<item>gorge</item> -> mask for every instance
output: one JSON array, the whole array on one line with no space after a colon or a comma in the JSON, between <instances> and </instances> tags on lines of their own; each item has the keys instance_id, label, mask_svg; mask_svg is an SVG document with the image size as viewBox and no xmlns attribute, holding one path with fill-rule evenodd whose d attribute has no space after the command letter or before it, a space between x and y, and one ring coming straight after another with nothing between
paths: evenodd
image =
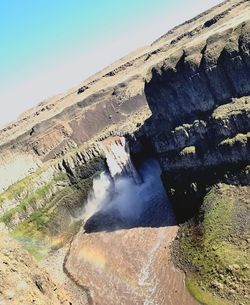
<instances>
[{"instance_id":1,"label":"gorge","mask_svg":"<svg viewBox=\"0 0 250 305\"><path fill-rule=\"evenodd\" d=\"M249 204L250 192L249 186L250 74L250 1L228 0L173 29L150 45L119 60L71 90L43 102L0 130L0 227L1 233L0 304L45 304L160 305L199 304L215 305L250 304L249 234L250 230ZM16 271L20 276L21 284L16 286Z\"/></svg>"}]
</instances>

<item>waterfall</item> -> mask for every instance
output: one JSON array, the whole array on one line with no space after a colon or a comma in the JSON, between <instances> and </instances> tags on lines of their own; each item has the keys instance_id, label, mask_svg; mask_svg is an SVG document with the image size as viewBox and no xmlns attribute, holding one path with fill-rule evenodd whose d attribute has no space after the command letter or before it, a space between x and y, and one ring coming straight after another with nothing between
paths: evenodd
<instances>
[{"instance_id":1,"label":"waterfall","mask_svg":"<svg viewBox=\"0 0 250 305\"><path fill-rule=\"evenodd\" d=\"M106 161L109 169L110 175L114 178L121 176L125 176L132 177L135 183L139 184L142 182L140 177L135 168L131 160L128 143L124 137L120 137L116 136L117 137L111 137L103 141L102 142L102 148L104 152L106 157Z\"/></svg>"},{"instance_id":2,"label":"waterfall","mask_svg":"<svg viewBox=\"0 0 250 305\"><path fill-rule=\"evenodd\" d=\"M135 183L132 177L122 176L112 179L109 174L104 172L94 179L93 184L93 190L89 195L82 216L85 222L84 229L86 233L94 232L140 226L162 226L175 223L173 213L168 203L164 188L161 181L159 164L153 160L148 160L142 164L139 170L140 174L143 178L143 182L139 184Z\"/></svg>"},{"instance_id":3,"label":"waterfall","mask_svg":"<svg viewBox=\"0 0 250 305\"><path fill-rule=\"evenodd\" d=\"M84 209L84 220L88 219L93 215L100 210L105 206L107 206L108 203L112 197L112 193L113 189L112 186L112 182L110 178L106 173L102 172L99 177L95 178L93 182L93 189L91 193L89 194L87 203Z\"/></svg>"},{"instance_id":4,"label":"waterfall","mask_svg":"<svg viewBox=\"0 0 250 305\"><path fill-rule=\"evenodd\" d=\"M85 233L96 232L106 230L112 230L124 228L130 228L138 226L161 226L167 223L173 223L173 219L172 214L167 204L167 198L161 181L159 164L153 160L148 160L142 163L138 172L134 166L130 157L129 146L124 137L113 136L106 139L100 143L101 147L105 154L109 172L104 172L94 179L93 184L93 190L89 195L82 216L85 222L84 227Z\"/></svg>"}]
</instances>

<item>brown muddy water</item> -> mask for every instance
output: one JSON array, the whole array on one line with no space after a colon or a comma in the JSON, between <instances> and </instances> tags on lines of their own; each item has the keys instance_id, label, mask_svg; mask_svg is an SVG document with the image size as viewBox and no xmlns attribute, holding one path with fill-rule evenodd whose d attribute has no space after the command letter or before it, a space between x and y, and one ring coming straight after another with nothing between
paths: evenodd
<instances>
[{"instance_id":1,"label":"brown muddy water","mask_svg":"<svg viewBox=\"0 0 250 305\"><path fill-rule=\"evenodd\" d=\"M86 287L89 293L89 304L108 305L191 305L199 304L191 297L185 286L184 274L174 266L171 260L170 249L171 242L175 238L178 228L171 208L160 180L160 172L158 164L154 160L144 164L139 172L143 183L135 183L132 177L123 177L112 179L104 173L94 181L93 191L85 208L85 225L76 236L71 244L69 252L65 262L65 269L72 280L80 286Z\"/></svg>"}]
</instances>

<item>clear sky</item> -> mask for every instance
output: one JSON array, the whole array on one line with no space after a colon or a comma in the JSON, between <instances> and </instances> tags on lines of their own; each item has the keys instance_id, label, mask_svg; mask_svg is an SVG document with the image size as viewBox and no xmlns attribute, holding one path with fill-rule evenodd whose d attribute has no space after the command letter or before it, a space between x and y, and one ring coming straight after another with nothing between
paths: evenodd
<instances>
[{"instance_id":1,"label":"clear sky","mask_svg":"<svg viewBox=\"0 0 250 305\"><path fill-rule=\"evenodd\" d=\"M109 64L139 47L149 44L174 26L223 1L220 0L89 0L0 0L0 107L0 126L17 117L20 113L37 104L46 98L68 89Z\"/></svg>"}]
</instances>

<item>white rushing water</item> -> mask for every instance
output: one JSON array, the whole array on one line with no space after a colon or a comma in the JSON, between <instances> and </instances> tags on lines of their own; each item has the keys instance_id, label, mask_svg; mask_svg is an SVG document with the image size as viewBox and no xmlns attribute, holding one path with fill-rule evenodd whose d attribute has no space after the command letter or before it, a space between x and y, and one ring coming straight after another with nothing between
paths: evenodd
<instances>
[{"instance_id":1,"label":"white rushing water","mask_svg":"<svg viewBox=\"0 0 250 305\"><path fill-rule=\"evenodd\" d=\"M111 137L103 141L101 145L106 157L109 173L102 172L99 177L95 178L93 182L93 190L90 194L84 210L83 217L85 221L85 228L86 232L98 231L119 228L125 228L137 226L160 226L172 221L173 217L172 211L168 203L167 197L161 181L159 164L153 160L148 160L143 163L138 172L134 166L131 159L128 145L125 137Z\"/></svg>"},{"instance_id":2,"label":"white rushing water","mask_svg":"<svg viewBox=\"0 0 250 305\"><path fill-rule=\"evenodd\" d=\"M124 137L114 137L114 140L108 143L106 143L102 145L104 152L106 156L106 160L110 173L111 177L116 178L120 176L125 176L132 177L137 184L141 183L141 180L131 160L128 143Z\"/></svg>"},{"instance_id":3,"label":"white rushing water","mask_svg":"<svg viewBox=\"0 0 250 305\"><path fill-rule=\"evenodd\" d=\"M93 182L93 189L89 196L88 195L88 200L86 206L85 206L83 216L85 220L89 219L91 216L103 208L108 202L111 197L110 191L111 189L112 181L108 175L106 173L102 172L99 177L95 178Z\"/></svg>"},{"instance_id":4,"label":"white rushing water","mask_svg":"<svg viewBox=\"0 0 250 305\"><path fill-rule=\"evenodd\" d=\"M93 299L98 299L97 304L129 304L158 305L158 295L162 290L161 274L159 274L158 261L166 257L165 251L168 238L166 232L169 225L175 224L175 220L162 183L160 165L154 160L145 160L137 171L132 162L124 138L114 137L111 139L107 139L103 144L105 148L106 158L109 171L103 172L93 180L93 190L89 195L82 217L84 221L84 234L80 231L74 243L75 247L71 248L71 254L73 258L70 263L70 268L76 272L78 278L83 279L83 283L90 287Z\"/></svg>"},{"instance_id":5,"label":"white rushing water","mask_svg":"<svg viewBox=\"0 0 250 305\"><path fill-rule=\"evenodd\" d=\"M109 174L103 172L100 176L94 179L93 184L93 190L89 197L84 210L83 218L86 221L95 214L101 211L104 215L114 215L124 220L130 224L145 225L154 226L158 223L152 223L152 220L157 221L160 225L164 223L173 223L173 214L171 208L168 203L166 195L160 177L160 169L158 164L155 160L151 160L144 163L141 168L139 173L143 177L143 181L141 184L137 184L132 177L127 176L119 177L116 179L111 179ZM164 206L163 209L158 206Z\"/></svg>"}]
</instances>

